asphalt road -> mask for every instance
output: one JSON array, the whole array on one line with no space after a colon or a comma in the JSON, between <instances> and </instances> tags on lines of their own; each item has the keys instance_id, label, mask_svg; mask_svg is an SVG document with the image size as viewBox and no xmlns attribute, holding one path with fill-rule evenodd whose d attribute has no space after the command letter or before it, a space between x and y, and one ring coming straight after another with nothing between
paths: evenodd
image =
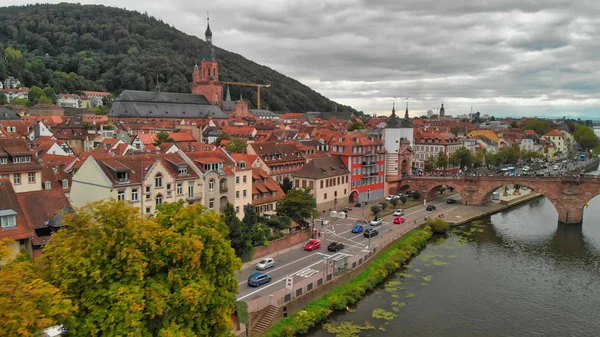
<instances>
[{"instance_id":1,"label":"asphalt road","mask_svg":"<svg viewBox=\"0 0 600 337\"><path fill-rule=\"evenodd\" d=\"M324 273L324 257L331 256L337 253L327 251L327 246L332 242L342 242L346 247L338 252L351 255L368 253L369 238L364 237L363 233L351 233L351 228L363 219L350 217L336 220L323 227L321 238L322 246L314 251L297 250L275 257L275 266L264 272L272 276L272 281L257 288L248 286L247 279L253 273L257 272L254 266L245 268L237 276L239 283L239 289L238 300L249 300L253 298L267 295L283 288L286 276L290 275L294 277L294 283L318 273ZM434 211L425 211L423 205L415 206L405 210L405 227L417 220L418 224L423 222L425 216L436 216L462 206L458 204L447 204L447 198L459 199L458 194L438 199L428 204L435 205L438 209ZM371 238L371 245L375 244L388 232L394 227L401 226L393 223L394 215L383 217L383 224L375 227L379 232L378 236ZM364 225L366 228L375 226ZM319 223L315 228L321 227Z\"/></svg>"}]
</instances>

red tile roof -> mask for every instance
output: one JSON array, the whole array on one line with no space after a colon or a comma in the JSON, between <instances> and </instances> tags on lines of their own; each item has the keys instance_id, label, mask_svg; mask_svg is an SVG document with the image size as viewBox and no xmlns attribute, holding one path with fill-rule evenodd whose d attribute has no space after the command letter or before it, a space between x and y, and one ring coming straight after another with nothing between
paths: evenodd
<instances>
[{"instance_id":1,"label":"red tile roof","mask_svg":"<svg viewBox=\"0 0 600 337\"><path fill-rule=\"evenodd\" d=\"M555 129L553 129L542 136L551 137L551 136L558 137L563 137L563 134L559 131Z\"/></svg>"},{"instance_id":2,"label":"red tile roof","mask_svg":"<svg viewBox=\"0 0 600 337\"><path fill-rule=\"evenodd\" d=\"M45 190L21 193L17 194L17 197L22 210L30 225L32 229L47 227L46 222L54 216L65 207L70 206L70 204L63 191L54 189L49 190Z\"/></svg>"},{"instance_id":3,"label":"red tile roof","mask_svg":"<svg viewBox=\"0 0 600 337\"><path fill-rule=\"evenodd\" d=\"M279 184L275 182L271 176L263 170L259 168L252 168L252 177L253 181L252 188L252 195L258 195L258 199L252 199L252 204L256 206L266 203L270 203L280 201L285 195ZM275 195L272 195L272 192L275 192ZM263 193L266 193L266 196L263 196Z\"/></svg>"},{"instance_id":4,"label":"red tile roof","mask_svg":"<svg viewBox=\"0 0 600 337\"><path fill-rule=\"evenodd\" d=\"M13 239L11 240L28 239L32 237L36 234L35 233L28 222L24 211L21 209L17 195L10 181L4 179L0 179L0 211L12 211L16 212L16 227L3 229L0 230L0 239Z\"/></svg>"}]
</instances>

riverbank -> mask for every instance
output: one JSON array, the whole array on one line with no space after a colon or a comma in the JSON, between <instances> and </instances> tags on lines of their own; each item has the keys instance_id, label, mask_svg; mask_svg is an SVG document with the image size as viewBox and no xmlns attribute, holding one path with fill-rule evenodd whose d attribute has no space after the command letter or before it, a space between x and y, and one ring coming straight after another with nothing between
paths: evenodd
<instances>
[{"instance_id":1,"label":"riverbank","mask_svg":"<svg viewBox=\"0 0 600 337\"><path fill-rule=\"evenodd\" d=\"M305 306L302 310L295 313L290 317L281 320L263 334L265 336L292 336L299 334L306 333L308 329L327 318L333 311L345 309L348 304L354 303L364 296L366 291L373 288L381 282L389 275L396 271L412 257L418 253L422 247L415 250L410 246L404 246L413 233L424 230L422 226L420 228L403 235L396 241L379 251L380 255L376 256L368 266L357 275L350 278L348 282L341 282L341 286L332 290ZM504 200L483 206L468 206L460 205L446 214L446 220L454 226L478 219L510 208L542 196L543 195L529 192L524 195L517 196L511 195ZM364 279L369 281L361 281L366 283L354 283ZM401 252L412 252L407 256ZM376 276L375 280L368 275ZM369 287L364 288L365 284Z\"/></svg>"}]
</instances>

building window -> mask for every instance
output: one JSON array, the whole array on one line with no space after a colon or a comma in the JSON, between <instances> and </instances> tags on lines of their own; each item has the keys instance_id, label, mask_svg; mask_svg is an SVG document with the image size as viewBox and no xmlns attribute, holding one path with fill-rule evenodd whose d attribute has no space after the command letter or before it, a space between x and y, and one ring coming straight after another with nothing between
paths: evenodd
<instances>
[{"instance_id":1,"label":"building window","mask_svg":"<svg viewBox=\"0 0 600 337\"><path fill-rule=\"evenodd\" d=\"M150 214L151 212L151 207L146 207L146 214Z\"/></svg>"},{"instance_id":2,"label":"building window","mask_svg":"<svg viewBox=\"0 0 600 337\"><path fill-rule=\"evenodd\" d=\"M0 157L0 164L7 164L8 162L8 158L6 157Z\"/></svg>"},{"instance_id":3,"label":"building window","mask_svg":"<svg viewBox=\"0 0 600 337\"><path fill-rule=\"evenodd\" d=\"M13 176L13 183L16 185L21 183L21 174L19 173L15 173Z\"/></svg>"},{"instance_id":4,"label":"building window","mask_svg":"<svg viewBox=\"0 0 600 337\"><path fill-rule=\"evenodd\" d=\"M62 188L64 189L68 189L69 182L66 178L65 180L62 180Z\"/></svg>"},{"instance_id":5,"label":"building window","mask_svg":"<svg viewBox=\"0 0 600 337\"><path fill-rule=\"evenodd\" d=\"M321 180L320 183L320 188L322 189L324 184L323 180Z\"/></svg>"},{"instance_id":6,"label":"building window","mask_svg":"<svg viewBox=\"0 0 600 337\"><path fill-rule=\"evenodd\" d=\"M150 193L151 191L151 186L147 186L146 185L145 190L146 193Z\"/></svg>"},{"instance_id":7,"label":"building window","mask_svg":"<svg viewBox=\"0 0 600 337\"><path fill-rule=\"evenodd\" d=\"M324 200L327 200L327 193L325 193L324 196Z\"/></svg>"},{"instance_id":8,"label":"building window","mask_svg":"<svg viewBox=\"0 0 600 337\"><path fill-rule=\"evenodd\" d=\"M138 201L139 197L138 193L138 189L132 189L131 194L131 200L134 201Z\"/></svg>"},{"instance_id":9,"label":"building window","mask_svg":"<svg viewBox=\"0 0 600 337\"><path fill-rule=\"evenodd\" d=\"M347 189L344 189L344 195L348 194L347 193Z\"/></svg>"},{"instance_id":10,"label":"building window","mask_svg":"<svg viewBox=\"0 0 600 337\"><path fill-rule=\"evenodd\" d=\"M171 184L167 184L166 186L167 190L171 190L172 185Z\"/></svg>"},{"instance_id":11,"label":"building window","mask_svg":"<svg viewBox=\"0 0 600 337\"><path fill-rule=\"evenodd\" d=\"M239 199L240 195L240 192L238 191L236 191L236 199Z\"/></svg>"},{"instance_id":12,"label":"building window","mask_svg":"<svg viewBox=\"0 0 600 337\"><path fill-rule=\"evenodd\" d=\"M245 174L243 177L243 183L247 183L247 177Z\"/></svg>"},{"instance_id":13,"label":"building window","mask_svg":"<svg viewBox=\"0 0 600 337\"><path fill-rule=\"evenodd\" d=\"M117 196L117 200L121 201L125 200L125 191L123 190L119 190Z\"/></svg>"},{"instance_id":14,"label":"building window","mask_svg":"<svg viewBox=\"0 0 600 337\"><path fill-rule=\"evenodd\" d=\"M240 177L238 176L236 176L236 181L235 179L237 185L238 184L240 183Z\"/></svg>"},{"instance_id":15,"label":"building window","mask_svg":"<svg viewBox=\"0 0 600 337\"><path fill-rule=\"evenodd\" d=\"M162 174L158 173L155 177L155 187L158 188L162 188L163 181L162 180Z\"/></svg>"},{"instance_id":16,"label":"building window","mask_svg":"<svg viewBox=\"0 0 600 337\"><path fill-rule=\"evenodd\" d=\"M162 204L163 200L163 198L162 194L158 194L156 197L156 203L157 205Z\"/></svg>"},{"instance_id":17,"label":"building window","mask_svg":"<svg viewBox=\"0 0 600 337\"><path fill-rule=\"evenodd\" d=\"M0 217L0 223L2 228L9 228L16 227L16 213L15 215L11 215L5 216Z\"/></svg>"},{"instance_id":18,"label":"building window","mask_svg":"<svg viewBox=\"0 0 600 337\"><path fill-rule=\"evenodd\" d=\"M119 182L127 182L128 180L128 172L117 172L116 177L117 175L117 179L115 179Z\"/></svg>"},{"instance_id":19,"label":"building window","mask_svg":"<svg viewBox=\"0 0 600 337\"><path fill-rule=\"evenodd\" d=\"M241 207L237 206L235 208L236 213L239 213L240 212L240 208Z\"/></svg>"},{"instance_id":20,"label":"building window","mask_svg":"<svg viewBox=\"0 0 600 337\"><path fill-rule=\"evenodd\" d=\"M243 190L243 197L246 198L247 196L247 190Z\"/></svg>"},{"instance_id":21,"label":"building window","mask_svg":"<svg viewBox=\"0 0 600 337\"><path fill-rule=\"evenodd\" d=\"M209 208L212 209L214 208L214 198L211 198L209 201Z\"/></svg>"},{"instance_id":22,"label":"building window","mask_svg":"<svg viewBox=\"0 0 600 337\"><path fill-rule=\"evenodd\" d=\"M181 183L177 183L176 188L176 194L179 195L183 194L183 184Z\"/></svg>"},{"instance_id":23,"label":"building window","mask_svg":"<svg viewBox=\"0 0 600 337\"><path fill-rule=\"evenodd\" d=\"M44 188L47 190L51 189L51 182L47 181L48 182L44 182Z\"/></svg>"},{"instance_id":24,"label":"building window","mask_svg":"<svg viewBox=\"0 0 600 337\"><path fill-rule=\"evenodd\" d=\"M28 173L28 182L31 183L35 183L35 173Z\"/></svg>"},{"instance_id":25,"label":"building window","mask_svg":"<svg viewBox=\"0 0 600 337\"><path fill-rule=\"evenodd\" d=\"M188 186L188 197L194 197L194 186L192 182L190 182Z\"/></svg>"},{"instance_id":26,"label":"building window","mask_svg":"<svg viewBox=\"0 0 600 337\"><path fill-rule=\"evenodd\" d=\"M212 191L213 191L215 187L215 183L214 179L210 179L209 182L209 190Z\"/></svg>"},{"instance_id":27,"label":"building window","mask_svg":"<svg viewBox=\"0 0 600 337\"><path fill-rule=\"evenodd\" d=\"M179 167L178 172L180 175L184 175L188 173L187 171L187 167Z\"/></svg>"},{"instance_id":28,"label":"building window","mask_svg":"<svg viewBox=\"0 0 600 337\"><path fill-rule=\"evenodd\" d=\"M334 197L337 197L337 191L334 191Z\"/></svg>"}]
</instances>

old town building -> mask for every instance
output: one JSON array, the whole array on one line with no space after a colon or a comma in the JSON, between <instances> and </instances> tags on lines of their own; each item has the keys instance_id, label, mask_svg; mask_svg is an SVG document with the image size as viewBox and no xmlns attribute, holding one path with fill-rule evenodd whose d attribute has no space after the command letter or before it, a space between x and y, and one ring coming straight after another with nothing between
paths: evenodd
<instances>
[{"instance_id":1,"label":"old town building","mask_svg":"<svg viewBox=\"0 0 600 337\"><path fill-rule=\"evenodd\" d=\"M247 152L250 154L256 154L267 166L269 171L267 171L276 182L280 183L287 177L292 179L292 174L302 168L306 162L306 158L302 153L297 144L291 143L262 142L248 144Z\"/></svg>"},{"instance_id":2,"label":"old town building","mask_svg":"<svg viewBox=\"0 0 600 337\"><path fill-rule=\"evenodd\" d=\"M210 24L207 24L207 28L205 32L206 43L206 47L200 67L197 64L194 68L192 76L192 94L197 95L203 95L211 103L219 107L223 107L223 86L219 82L219 73L214 46L212 44L212 32L210 29Z\"/></svg>"},{"instance_id":3,"label":"old town building","mask_svg":"<svg viewBox=\"0 0 600 337\"><path fill-rule=\"evenodd\" d=\"M293 183L295 188L310 189L316 199L318 211L324 211L347 205L349 201L349 189L350 173L342 160L339 156L327 156L329 157L316 158L311 160L298 171L293 174Z\"/></svg>"},{"instance_id":4,"label":"old town building","mask_svg":"<svg viewBox=\"0 0 600 337\"><path fill-rule=\"evenodd\" d=\"M279 184L275 182L271 176L265 171L259 168L252 168L252 205L255 207L257 214L266 215L275 215L277 203L282 200L285 195Z\"/></svg>"}]
</instances>

